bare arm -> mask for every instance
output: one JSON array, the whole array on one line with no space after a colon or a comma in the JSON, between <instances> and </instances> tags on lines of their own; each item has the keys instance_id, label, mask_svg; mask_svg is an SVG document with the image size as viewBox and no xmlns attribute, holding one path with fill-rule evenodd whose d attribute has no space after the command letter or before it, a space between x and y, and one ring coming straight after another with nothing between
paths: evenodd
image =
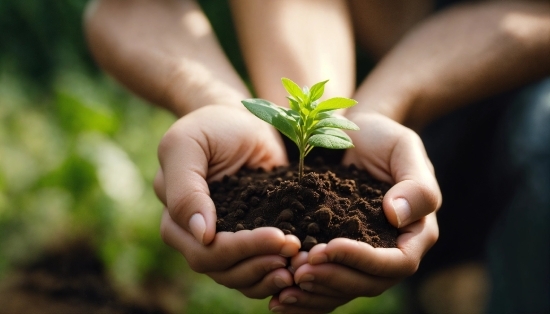
<instances>
[{"instance_id":1,"label":"bare arm","mask_svg":"<svg viewBox=\"0 0 550 314\"><path fill-rule=\"evenodd\" d=\"M207 104L234 104L240 107L240 100L248 96L248 91L225 56L217 41L208 21L195 1L161 0L98 0L90 2L86 13L85 26L90 48L97 62L108 72L131 90L155 104L167 108L179 117Z\"/></svg>"},{"instance_id":2,"label":"bare arm","mask_svg":"<svg viewBox=\"0 0 550 314\"><path fill-rule=\"evenodd\" d=\"M355 56L351 23L346 2L341 0L270 0L266 1L246 0L233 0L231 5L236 27L248 70L255 88L259 96L276 102L280 105L286 105L285 93L280 84L281 77L289 77L301 86L306 85L310 86L318 81L330 79L330 83L326 87L325 97L337 96L351 96L355 87Z\"/></svg>"},{"instance_id":3,"label":"bare arm","mask_svg":"<svg viewBox=\"0 0 550 314\"><path fill-rule=\"evenodd\" d=\"M361 103L348 112L352 114L363 111L372 111L379 112L399 122L416 129L420 128L430 121L461 106L503 91L509 90L550 74L550 4L531 2L521 3L508 2L464 5L443 12L424 22L405 36L378 65L361 86L355 97Z\"/></svg>"}]
</instances>

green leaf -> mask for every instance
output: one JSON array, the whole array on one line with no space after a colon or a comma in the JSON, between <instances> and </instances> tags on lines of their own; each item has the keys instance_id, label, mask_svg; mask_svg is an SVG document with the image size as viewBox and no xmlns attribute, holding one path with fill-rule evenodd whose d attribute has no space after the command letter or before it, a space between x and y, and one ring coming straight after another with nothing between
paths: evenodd
<instances>
[{"instance_id":1,"label":"green leaf","mask_svg":"<svg viewBox=\"0 0 550 314\"><path fill-rule=\"evenodd\" d=\"M323 134L317 134L311 136L308 141L308 145L309 144L316 147L322 147L332 149L345 149L355 147L351 142L335 136Z\"/></svg>"},{"instance_id":2,"label":"green leaf","mask_svg":"<svg viewBox=\"0 0 550 314\"><path fill-rule=\"evenodd\" d=\"M314 113L330 110L340 109L347 108L354 106L358 102L352 99L341 97L336 97L324 101L318 104L319 105L315 108Z\"/></svg>"},{"instance_id":3,"label":"green leaf","mask_svg":"<svg viewBox=\"0 0 550 314\"><path fill-rule=\"evenodd\" d=\"M281 110L285 112L287 116L291 118L294 122L295 123L297 124L299 119L300 119L300 114L296 111L292 109L282 108L284 107L277 107Z\"/></svg>"},{"instance_id":4,"label":"green leaf","mask_svg":"<svg viewBox=\"0 0 550 314\"><path fill-rule=\"evenodd\" d=\"M304 102L305 101L307 97L306 96L302 90L296 83L291 80L287 78L282 78L281 80L283 85L287 92L297 100L300 101Z\"/></svg>"},{"instance_id":5,"label":"green leaf","mask_svg":"<svg viewBox=\"0 0 550 314\"><path fill-rule=\"evenodd\" d=\"M290 96L286 98L289 100L289 107L293 110L297 112L300 112L300 108L299 103L297 100Z\"/></svg>"},{"instance_id":6,"label":"green leaf","mask_svg":"<svg viewBox=\"0 0 550 314\"><path fill-rule=\"evenodd\" d=\"M242 101L243 105L253 114L264 121L272 125L278 130L286 136L296 143L297 142L296 123L293 117L289 115L281 108L266 100L260 99L247 99Z\"/></svg>"},{"instance_id":7,"label":"green leaf","mask_svg":"<svg viewBox=\"0 0 550 314\"><path fill-rule=\"evenodd\" d=\"M347 141L352 142L351 138L343 131L338 129L330 128L320 128L322 129L317 129L311 134L316 135L320 134L323 135L328 135L337 137Z\"/></svg>"},{"instance_id":8,"label":"green leaf","mask_svg":"<svg viewBox=\"0 0 550 314\"><path fill-rule=\"evenodd\" d=\"M310 90L310 101L313 102L321 98L324 93L324 87L328 80L327 80L320 82L313 85Z\"/></svg>"},{"instance_id":9,"label":"green leaf","mask_svg":"<svg viewBox=\"0 0 550 314\"><path fill-rule=\"evenodd\" d=\"M325 111L317 113L316 118L316 120L322 120L324 119L331 118L334 113L335 113L335 110L327 110L329 111Z\"/></svg>"},{"instance_id":10,"label":"green leaf","mask_svg":"<svg viewBox=\"0 0 550 314\"><path fill-rule=\"evenodd\" d=\"M322 120L319 121L315 126L315 128L319 128L326 127L341 129L352 130L359 130L359 127L354 123L347 119L343 118L338 118L333 117L329 118L326 118Z\"/></svg>"}]
</instances>

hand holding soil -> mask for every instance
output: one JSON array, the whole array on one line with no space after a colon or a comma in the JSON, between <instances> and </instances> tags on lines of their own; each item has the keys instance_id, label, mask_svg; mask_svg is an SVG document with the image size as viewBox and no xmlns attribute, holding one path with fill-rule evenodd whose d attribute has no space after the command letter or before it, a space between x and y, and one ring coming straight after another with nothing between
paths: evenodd
<instances>
[{"instance_id":1,"label":"hand holding soil","mask_svg":"<svg viewBox=\"0 0 550 314\"><path fill-rule=\"evenodd\" d=\"M166 243L182 253L194 271L207 274L216 281L228 287L237 289L247 296L255 298L264 298L274 294L293 283L291 273L285 268L288 263L286 257L295 255L299 248L299 241L294 237L274 228L265 228L247 232L235 233L216 233L216 214L214 205L210 197L207 180L221 179L222 174L235 172L242 167L263 167L267 168L286 163L286 155L279 135L268 125L254 117L244 109L221 105L214 105L201 108L187 115L176 122L165 135L159 147L159 158L162 166L155 180L155 191L166 207L161 224L161 234Z\"/></svg>"},{"instance_id":2,"label":"hand holding soil","mask_svg":"<svg viewBox=\"0 0 550 314\"><path fill-rule=\"evenodd\" d=\"M396 247L397 230L388 225L387 215L395 227L402 227L434 211L440 204L440 193L433 171L422 144L416 133L384 117L365 114L354 116L368 129L359 136L361 155L350 153L347 158L348 163L355 162L376 172L377 177L387 182L397 182L387 197L383 197L390 186L372 178L367 172L355 168L343 169L309 169L310 173L304 175L304 157L316 146L334 149L353 148L352 139L343 130L360 130L356 124L345 118L333 117L334 110L352 107L356 104L355 100L339 97L321 101L326 81L302 88L289 79L283 77L282 82L288 94L290 109L283 108L263 99L243 99L244 106L259 118L274 126L298 146L299 154L299 169L283 168L265 175L243 169L234 177L225 176L223 182L210 185L211 196L216 204L218 217L217 226L219 231L235 231L270 226L279 227L284 233L297 235L302 243L302 250L308 251L318 243L326 243L335 238L344 237L366 242L375 247ZM382 199L386 201L386 216L382 209Z\"/></svg>"},{"instance_id":3,"label":"hand holding soil","mask_svg":"<svg viewBox=\"0 0 550 314\"><path fill-rule=\"evenodd\" d=\"M437 224L435 212L424 218L399 230L398 248L375 248L363 242L342 238L335 239L326 244L318 244L308 252L301 252L292 258L291 263L294 274L296 285L285 289L271 299L269 305L270 310L277 307L284 313L305 312L314 309L321 313L327 313L357 297L368 297L377 296L405 278L415 273L422 256L434 243L437 237ZM299 300L293 303L287 303L293 300Z\"/></svg>"},{"instance_id":4,"label":"hand holding soil","mask_svg":"<svg viewBox=\"0 0 550 314\"><path fill-rule=\"evenodd\" d=\"M366 168L379 179L396 184L392 187L374 179L357 168L340 167L343 177L337 177L335 170L319 169L318 174L312 174L308 164L301 184L296 173L289 175L285 152L279 136L271 127L246 111L218 104L197 110L176 122L166 134L159 148L161 168L155 182L155 191L166 207L161 226L164 241L182 253L193 270L206 274L222 285L237 289L250 298L263 298L274 295L273 305L297 297L302 301L294 307L312 308L323 304L323 308L334 308L359 295L376 295L415 271L422 256L437 239L437 225L434 214L419 220L420 215L433 211L440 202L439 190L428 184L433 176L420 142L412 141L411 131L378 115L353 116L354 121L363 130L355 132L357 149L346 154L346 161ZM222 232L221 226L226 222L218 220L218 234L215 225L217 219L227 220L230 214L238 218L255 207L259 208L262 194L282 208L274 211L272 229L264 218L254 219L251 224L231 227ZM388 195L405 199L412 206L409 221L418 221L400 229L398 237L396 218L387 222L397 202L388 202ZM249 189L250 175L258 168L270 169L279 165L273 173L258 173L265 178L271 174L274 181L258 188ZM389 232L385 235L378 230L360 227L359 220L366 212L371 214L369 227L377 221ZM331 237L323 238L320 233L332 224L335 229ZM252 171L241 178L223 175L239 171ZM313 214L299 216L305 207L313 205ZM294 274L289 271L287 257L291 257ZM349 287L357 287L358 277L362 282L360 289L349 291ZM229 184L231 188L222 190L219 181ZM297 254L300 247L312 250ZM429 195L430 191L433 198L419 202ZM375 250L376 246L394 247ZM370 200L361 200L362 196L368 196ZM333 276L335 270L342 276ZM344 235L356 240L343 239ZM292 196L284 198L287 191ZM402 220L402 227L409 222ZM352 215L344 215L349 209Z\"/></svg>"},{"instance_id":5,"label":"hand holding soil","mask_svg":"<svg viewBox=\"0 0 550 314\"><path fill-rule=\"evenodd\" d=\"M403 219L397 240L397 248L375 248L363 242L342 238L335 239L327 243L317 244L308 252L301 252L292 258L291 263L297 286L285 289L271 299L269 309L277 307L285 312L297 312L317 309L321 312L328 312L354 298L361 296L376 296L415 272L423 256L437 240L439 231L435 211L440 207L441 195L431 165L425 154L423 146L412 131L380 115L374 114L362 114L347 117L360 127L360 131L349 133L356 147L346 152L344 162L356 164L367 169L375 176L386 181L395 183L384 196L383 208L389 218L394 210L391 199L404 197L410 203L411 213L408 220ZM394 213L392 224L398 224ZM289 305L289 300L299 300Z\"/></svg>"},{"instance_id":6,"label":"hand holding soil","mask_svg":"<svg viewBox=\"0 0 550 314\"><path fill-rule=\"evenodd\" d=\"M333 309L359 296L376 296L416 271L422 257L437 239L438 231L435 210L440 206L441 196L433 171L422 144L414 132L381 115L367 114L357 114L351 118L365 130L353 135L357 138L357 149L348 151L345 162L367 168L378 178L396 184L392 186L371 178L369 174L354 167L341 167L329 168L321 164L306 168L301 179L300 174L303 167L280 167L270 172L242 169L235 175L224 177L222 181L210 183L211 196L218 211L217 229L242 232L247 229L262 230L266 226L276 226L286 234L296 235L300 240L302 252L292 257L293 280L297 285L282 289L270 302L270 309L277 307L286 311L303 310L315 308ZM402 227L399 231L390 225L386 216L390 217L392 225Z\"/></svg>"}]
</instances>

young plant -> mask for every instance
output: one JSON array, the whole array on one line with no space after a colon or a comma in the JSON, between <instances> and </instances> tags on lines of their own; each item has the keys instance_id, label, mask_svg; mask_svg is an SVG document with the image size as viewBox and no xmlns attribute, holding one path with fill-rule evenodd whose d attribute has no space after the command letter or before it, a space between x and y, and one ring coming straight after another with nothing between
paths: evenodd
<instances>
[{"instance_id":1,"label":"young plant","mask_svg":"<svg viewBox=\"0 0 550 314\"><path fill-rule=\"evenodd\" d=\"M324 92L324 87L328 80L317 83L310 88L306 86L301 88L289 78L282 78L282 84L289 94L288 98L291 109L280 107L266 100L255 98L241 101L247 109L259 118L269 123L290 139L299 147L299 181L303 175L304 159L313 147L322 147L332 149L346 149L354 146L350 138L342 129L349 130L359 130L358 126L345 118L333 116L335 110L354 106L357 102L351 98L337 97L322 101L320 99Z\"/></svg>"}]
</instances>

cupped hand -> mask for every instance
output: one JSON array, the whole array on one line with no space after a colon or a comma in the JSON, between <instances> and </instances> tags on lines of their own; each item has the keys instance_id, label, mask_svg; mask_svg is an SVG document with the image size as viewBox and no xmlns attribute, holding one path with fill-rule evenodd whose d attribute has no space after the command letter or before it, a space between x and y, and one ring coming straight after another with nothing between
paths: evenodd
<instances>
[{"instance_id":1,"label":"cupped hand","mask_svg":"<svg viewBox=\"0 0 550 314\"><path fill-rule=\"evenodd\" d=\"M383 201L383 208L390 223L399 228L400 235L397 240L397 248L375 248L365 243L342 238L335 239L326 244L318 244L308 253L302 252L292 258L295 283L301 288L293 287L284 289L270 301L270 309L286 313L325 313L357 297L378 295L416 271L423 256L437 240L439 232L435 213L441 204L441 194L434 173L433 167L427 156L420 138L411 130L382 115L361 113L348 118L356 123L362 130L349 133L356 147L347 151L343 161L348 164L353 163L359 167L365 168L376 178L394 185L386 194Z\"/></svg>"},{"instance_id":2,"label":"cupped hand","mask_svg":"<svg viewBox=\"0 0 550 314\"><path fill-rule=\"evenodd\" d=\"M380 180L392 184L392 188L385 194L383 202L383 210L390 223L399 228L407 225L435 211L441 206L442 196L435 175L433 166L428 157L421 139L415 132L392 120L382 115L373 113L357 113L348 118L357 124L361 130L348 133L356 147L349 150L345 154L343 162L347 164L353 164L368 171L371 175Z\"/></svg>"},{"instance_id":3,"label":"cupped hand","mask_svg":"<svg viewBox=\"0 0 550 314\"><path fill-rule=\"evenodd\" d=\"M261 228L250 231L240 231L235 233L223 232L216 234L216 213L214 204L209 195L208 182L221 179L224 175L233 174L243 166L255 168L260 167L268 169L287 162L283 144L277 132L264 122L258 119L244 109L221 105L210 105L194 111L180 119L167 131L160 143L158 153L161 166L154 183L156 195L166 205L161 224L161 234L164 241L182 253L194 271L207 274L220 284L237 289L247 296L255 298L265 298L292 284L292 274L286 269L288 257L297 254L300 243L296 237L284 234L276 228Z\"/></svg>"},{"instance_id":4,"label":"cupped hand","mask_svg":"<svg viewBox=\"0 0 550 314\"><path fill-rule=\"evenodd\" d=\"M422 258L427 251L435 242L438 236L438 228L435 211L427 216L401 229L397 241L397 248L375 248L363 242L342 238L335 239L326 244L319 244L315 246L308 252L301 252L292 258L291 267L294 271L294 280L298 287L290 287L283 290L277 295L272 298L269 305L270 309L284 313L327 313L357 297L371 297L379 295L416 271Z\"/></svg>"}]
</instances>

